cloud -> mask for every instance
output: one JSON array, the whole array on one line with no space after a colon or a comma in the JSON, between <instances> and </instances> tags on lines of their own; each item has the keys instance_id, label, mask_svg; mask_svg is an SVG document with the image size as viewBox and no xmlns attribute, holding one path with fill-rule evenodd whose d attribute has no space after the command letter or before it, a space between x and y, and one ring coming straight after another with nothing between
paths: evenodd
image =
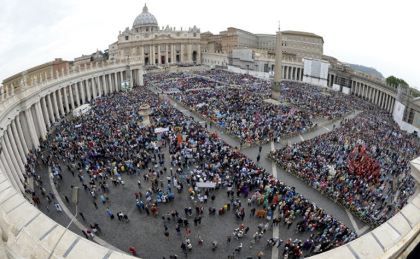
<instances>
[{"instance_id":1,"label":"cloud","mask_svg":"<svg viewBox=\"0 0 420 259\"><path fill-rule=\"evenodd\" d=\"M417 64L420 59L420 35L416 26L420 23L420 17L416 12L418 8L416 1L397 2L390 0L353 0L344 7L341 1L331 0L316 1L310 0L289 1L279 0L253 1L249 0L233 1L215 0L211 1L189 0L170 1L164 0L148 0L149 11L156 16L160 26L168 25L186 28L196 25L203 31L220 32L230 26L234 26L256 33L274 33L280 19L283 30L299 30L313 32L323 36L325 41L324 53L335 57L343 61L374 67L386 76L393 75L403 78L412 85L420 86ZM0 38L0 80L23 70L59 57L70 59L93 52L97 49L105 49L116 40L119 31L131 26L134 19L141 11L145 1L133 0L116 1L112 0L15 0L2 2L0 10L0 30L3 34Z\"/></svg>"}]
</instances>

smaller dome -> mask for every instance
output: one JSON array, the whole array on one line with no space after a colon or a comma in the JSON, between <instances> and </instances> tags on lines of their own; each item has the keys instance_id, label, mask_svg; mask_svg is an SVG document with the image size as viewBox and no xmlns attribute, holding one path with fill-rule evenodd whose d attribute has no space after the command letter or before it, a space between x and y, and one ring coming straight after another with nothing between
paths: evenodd
<instances>
[{"instance_id":1,"label":"smaller dome","mask_svg":"<svg viewBox=\"0 0 420 259\"><path fill-rule=\"evenodd\" d=\"M143 12L137 16L133 24L133 28L135 28L147 26L158 26L157 20L156 19L154 15L148 12L148 9L146 5L143 8Z\"/></svg>"}]
</instances>

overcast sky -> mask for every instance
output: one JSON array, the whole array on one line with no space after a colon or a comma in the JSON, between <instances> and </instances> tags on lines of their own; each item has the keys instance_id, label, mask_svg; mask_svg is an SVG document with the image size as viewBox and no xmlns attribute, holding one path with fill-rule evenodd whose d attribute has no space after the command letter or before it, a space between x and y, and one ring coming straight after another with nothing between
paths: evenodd
<instances>
[{"instance_id":1,"label":"overcast sky","mask_svg":"<svg viewBox=\"0 0 420 259\"><path fill-rule=\"evenodd\" d=\"M149 11L155 15L160 26L167 25L187 28L196 25L203 31L217 33L231 26L257 33L275 33L280 19L282 30L295 30L311 32L321 35L324 39L324 54L333 56L342 61L359 64L376 68L386 76L393 75L403 78L411 85L420 88L420 69L418 65L420 58L420 5L418 0L353 0L349 1L329 0L266 0L262 1L240 0L146 0ZM136 16L141 13L145 0L0 0L0 80L31 67L59 57L70 60L83 54L89 54L99 49L107 49L109 44L115 41L119 31L131 26Z\"/></svg>"}]
</instances>

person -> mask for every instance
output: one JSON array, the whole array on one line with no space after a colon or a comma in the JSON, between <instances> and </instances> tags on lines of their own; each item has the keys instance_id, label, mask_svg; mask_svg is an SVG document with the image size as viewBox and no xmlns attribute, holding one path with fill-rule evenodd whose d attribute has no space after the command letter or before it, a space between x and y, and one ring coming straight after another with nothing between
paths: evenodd
<instances>
[{"instance_id":1,"label":"person","mask_svg":"<svg viewBox=\"0 0 420 259\"><path fill-rule=\"evenodd\" d=\"M212 241L212 251L215 251L216 250L218 245L217 241Z\"/></svg>"},{"instance_id":2,"label":"person","mask_svg":"<svg viewBox=\"0 0 420 259\"><path fill-rule=\"evenodd\" d=\"M131 246L132 247L128 247L130 248L128 249L131 254L131 255L136 256L137 256L137 249L136 251L135 247Z\"/></svg>"}]
</instances>

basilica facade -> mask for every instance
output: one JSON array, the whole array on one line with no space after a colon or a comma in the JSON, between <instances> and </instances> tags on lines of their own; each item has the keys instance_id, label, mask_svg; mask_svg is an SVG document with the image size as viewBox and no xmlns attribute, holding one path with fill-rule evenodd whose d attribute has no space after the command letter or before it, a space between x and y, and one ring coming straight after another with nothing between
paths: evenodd
<instances>
[{"instance_id":1,"label":"basilica facade","mask_svg":"<svg viewBox=\"0 0 420 259\"><path fill-rule=\"evenodd\" d=\"M124 31L119 33L117 41L109 46L109 56L110 60L136 60L145 65L155 65L162 66L176 64L201 64L200 30L195 26L186 30L178 30L173 27L168 26L160 28L154 15L149 12L147 6L145 5L142 12L136 18L131 29L127 27Z\"/></svg>"}]
</instances>

